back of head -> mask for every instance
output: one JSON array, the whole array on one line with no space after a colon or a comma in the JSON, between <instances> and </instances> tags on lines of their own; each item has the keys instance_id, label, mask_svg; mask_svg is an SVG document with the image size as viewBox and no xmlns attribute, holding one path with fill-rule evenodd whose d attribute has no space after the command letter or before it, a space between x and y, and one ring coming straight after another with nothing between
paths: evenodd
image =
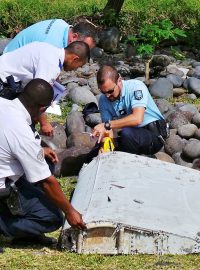
<instances>
[{"instance_id":1,"label":"back of head","mask_svg":"<svg viewBox=\"0 0 200 270\"><path fill-rule=\"evenodd\" d=\"M80 61L85 62L89 62L90 58L90 50L89 45L82 41L75 41L71 43L65 48L65 49L67 53L74 54L78 56L80 60Z\"/></svg>"},{"instance_id":2,"label":"back of head","mask_svg":"<svg viewBox=\"0 0 200 270\"><path fill-rule=\"evenodd\" d=\"M117 70L113 67L109 65L103 65L103 67L102 65L97 73L97 82L99 86L103 85L107 79L109 79L116 83L119 77L119 74Z\"/></svg>"},{"instance_id":3,"label":"back of head","mask_svg":"<svg viewBox=\"0 0 200 270\"><path fill-rule=\"evenodd\" d=\"M79 40L83 40L87 37L91 37L93 40L95 44L96 38L96 30L95 26L90 23L85 22L81 22L79 23L78 23L72 28L74 33L77 33L79 37L78 41Z\"/></svg>"},{"instance_id":4,"label":"back of head","mask_svg":"<svg viewBox=\"0 0 200 270\"><path fill-rule=\"evenodd\" d=\"M32 80L25 86L24 90L20 96L19 97L20 101L23 103L26 108L31 108L35 106L40 107L50 106L51 102L53 99L54 92L52 86L46 81L42 79L37 78Z\"/></svg>"}]
</instances>

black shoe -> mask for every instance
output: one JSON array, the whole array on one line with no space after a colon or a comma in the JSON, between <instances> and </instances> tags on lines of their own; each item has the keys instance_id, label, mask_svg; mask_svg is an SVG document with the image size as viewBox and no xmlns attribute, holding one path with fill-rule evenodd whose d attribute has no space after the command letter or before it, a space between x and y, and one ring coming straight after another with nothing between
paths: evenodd
<instances>
[{"instance_id":1,"label":"black shoe","mask_svg":"<svg viewBox=\"0 0 200 270\"><path fill-rule=\"evenodd\" d=\"M4 251L2 247L0 247L0 253L3 253Z\"/></svg>"},{"instance_id":2,"label":"black shoe","mask_svg":"<svg viewBox=\"0 0 200 270\"><path fill-rule=\"evenodd\" d=\"M52 237L48 237L44 235L42 235L38 237L39 244L40 242L42 245L49 246L56 246L58 242L58 240L56 238Z\"/></svg>"},{"instance_id":3,"label":"black shoe","mask_svg":"<svg viewBox=\"0 0 200 270\"><path fill-rule=\"evenodd\" d=\"M44 235L40 235L38 236L29 236L21 238L15 238L12 240L12 244L16 245L20 245L35 244L47 246L52 246L52 247L57 245L57 239L52 237L48 237Z\"/></svg>"}]
</instances>

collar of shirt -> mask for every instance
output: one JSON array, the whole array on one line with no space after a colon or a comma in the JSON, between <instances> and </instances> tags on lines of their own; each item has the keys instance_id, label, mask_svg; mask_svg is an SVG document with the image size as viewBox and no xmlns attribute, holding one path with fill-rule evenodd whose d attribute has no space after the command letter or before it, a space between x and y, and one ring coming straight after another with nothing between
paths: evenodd
<instances>
[{"instance_id":1,"label":"collar of shirt","mask_svg":"<svg viewBox=\"0 0 200 270\"><path fill-rule=\"evenodd\" d=\"M124 81L122 81L122 86L119 99L114 102L115 104L119 104L123 101L122 100L125 96L126 89L125 88Z\"/></svg>"},{"instance_id":2,"label":"collar of shirt","mask_svg":"<svg viewBox=\"0 0 200 270\"><path fill-rule=\"evenodd\" d=\"M69 41L68 38L69 40L69 35L70 31L72 31L73 26L72 25L68 25L65 30L63 38L63 48L67 47L69 42Z\"/></svg>"},{"instance_id":3,"label":"collar of shirt","mask_svg":"<svg viewBox=\"0 0 200 270\"><path fill-rule=\"evenodd\" d=\"M122 79L122 87L120 97L121 100L125 95L125 91L126 92L124 81Z\"/></svg>"},{"instance_id":4,"label":"collar of shirt","mask_svg":"<svg viewBox=\"0 0 200 270\"><path fill-rule=\"evenodd\" d=\"M12 101L14 104L18 109L19 112L20 110L23 114L27 123L29 124L27 125L31 125L32 123L31 117L30 115L24 106L17 97L16 99L12 100Z\"/></svg>"},{"instance_id":5,"label":"collar of shirt","mask_svg":"<svg viewBox=\"0 0 200 270\"><path fill-rule=\"evenodd\" d=\"M61 50L61 55L59 59L59 67L61 71L62 69L65 57L65 50L63 47Z\"/></svg>"}]
</instances>

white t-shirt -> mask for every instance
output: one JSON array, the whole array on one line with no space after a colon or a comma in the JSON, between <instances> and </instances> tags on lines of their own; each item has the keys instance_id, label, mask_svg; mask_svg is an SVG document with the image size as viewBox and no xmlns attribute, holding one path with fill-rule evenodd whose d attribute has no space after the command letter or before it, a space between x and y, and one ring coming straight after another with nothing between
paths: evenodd
<instances>
[{"instance_id":1,"label":"white t-shirt","mask_svg":"<svg viewBox=\"0 0 200 270\"><path fill-rule=\"evenodd\" d=\"M3 82L7 82L5 78L11 75L14 77L15 82L21 81L23 86L23 87L31 80L35 78L40 78L45 80L52 85L59 75L63 65L64 60L65 52L63 48L58 48L50 44L42 42L32 42L20 48L8 53L4 54L0 57L0 77Z\"/></svg>"},{"instance_id":2,"label":"white t-shirt","mask_svg":"<svg viewBox=\"0 0 200 270\"><path fill-rule=\"evenodd\" d=\"M0 188L5 188L5 178L8 177L14 181L17 181L24 173L28 181L34 183L49 177L51 173L47 164L44 158L44 153L42 148L35 137L35 135L30 126L31 120L29 113L18 99L10 100L0 98Z\"/></svg>"}]
</instances>

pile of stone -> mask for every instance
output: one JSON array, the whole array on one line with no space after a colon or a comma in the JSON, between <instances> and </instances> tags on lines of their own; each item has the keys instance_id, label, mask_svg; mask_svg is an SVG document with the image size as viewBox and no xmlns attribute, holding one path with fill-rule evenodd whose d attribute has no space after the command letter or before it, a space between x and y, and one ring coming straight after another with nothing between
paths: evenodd
<instances>
[{"instance_id":1,"label":"pile of stone","mask_svg":"<svg viewBox=\"0 0 200 270\"><path fill-rule=\"evenodd\" d=\"M177 61L173 58L166 55L155 55L152 64L152 68L162 64L162 69L158 77L152 79L149 88L150 93L153 95L158 106L170 126L170 136L166 141L165 145L161 152L156 154L157 158L162 160L197 169L200 167L200 117L199 108L193 104L177 102L173 106L168 100L168 98L177 97L184 97L193 100L199 97L200 93L200 86L199 72L200 63L190 59L182 61ZM95 144L95 140L92 140L89 134L94 126L101 122L100 113L95 113L91 114L84 118L82 112L79 111L81 103L82 107L88 103L93 102L98 105L98 101L101 94L98 88L96 80L96 74L100 64L91 60L91 63L86 65L82 68L79 68L76 72L64 73L60 76L60 80L67 90L67 98L71 99L74 104L71 112L66 120L66 124L63 128L63 133L66 132L65 138L66 144L66 149L58 150L61 163L57 168L57 174L68 175L72 175L79 170L83 163L87 154ZM121 61L119 66L113 63L119 70L123 64ZM145 81L144 77L136 77L136 79ZM131 72L128 77L126 73L126 79L132 78Z\"/></svg>"},{"instance_id":2,"label":"pile of stone","mask_svg":"<svg viewBox=\"0 0 200 270\"><path fill-rule=\"evenodd\" d=\"M92 59L90 63L81 68L76 71L68 72L63 72L60 77L61 83L67 88L67 94L65 98L72 100L73 104L71 113L67 116L66 123L64 126L54 122L54 137L49 139L43 135L43 139L47 144L57 151L60 161L56 168L56 175L76 175L85 161L87 155L95 144L96 141L91 138L89 134L94 126L102 121L99 112L91 114L84 118L80 109L92 101L98 105L98 101L101 94L98 88L96 80L96 74L101 64L110 64L116 67L119 72L124 79L137 79L145 82L145 63L147 60L135 54L134 48L129 45L120 44L120 38L119 33L114 27L100 34L99 47L95 47L92 51ZM163 160L196 169L200 169L200 113L198 107L189 103L177 102L173 105L168 100L175 97L179 99L183 97L192 101L200 97L200 64L197 60L200 54L197 50L189 53L189 57L183 60L177 60L171 55L170 50L165 49L165 54L161 51L154 55L150 65L150 85L148 85L150 93L154 97L159 108L170 126L170 137L167 139L162 151L156 154L157 158Z\"/></svg>"}]
</instances>

